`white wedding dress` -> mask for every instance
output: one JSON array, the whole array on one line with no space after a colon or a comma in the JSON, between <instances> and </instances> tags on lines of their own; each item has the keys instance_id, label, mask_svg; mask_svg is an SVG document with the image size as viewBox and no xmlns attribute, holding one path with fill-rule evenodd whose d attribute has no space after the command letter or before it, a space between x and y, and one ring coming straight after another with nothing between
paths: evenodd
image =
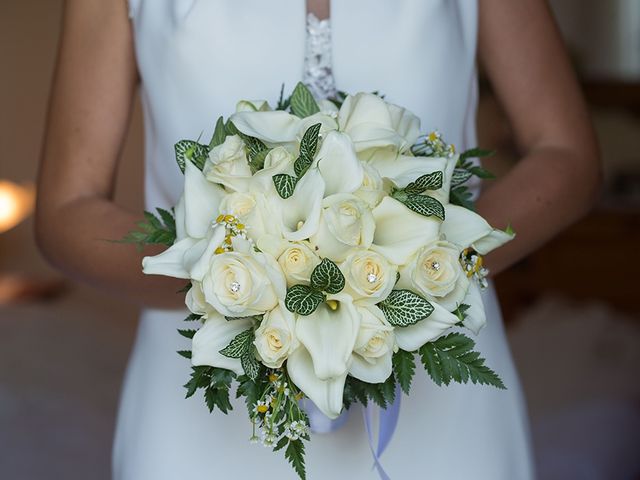
<instances>
[{"instance_id":1,"label":"white wedding dress","mask_svg":"<svg viewBox=\"0 0 640 480\"><path fill-rule=\"evenodd\" d=\"M331 42L314 35L306 63L305 0L130 0L146 127L146 203L148 208L172 206L180 196L183 183L173 155L173 144L181 138L208 138L218 115L229 116L240 98L276 100L283 81L288 92L304 77L319 94L336 87L344 92L381 91L387 100L410 108L421 118L423 130L439 129L446 140L461 148L475 146L477 0L335 0L331 6ZM248 442L252 430L243 401L234 401L234 411L226 416L218 411L210 415L200 395L185 401L183 386L190 374L189 362L174 352L189 348L188 342L176 333L188 311L144 311L124 383L114 445L114 480L296 479L296 475L281 454ZM403 396L398 426L392 442L380 460L392 479L419 478L439 480L457 479L526 480L533 478L527 419L520 386L507 345L500 312L492 287L484 293L488 324L477 338L477 346L508 387L507 391L469 384L438 388L418 366L410 397ZM315 434L307 449L308 479L377 479L359 406L354 408L345 426L331 434ZM330 65L324 55L333 53ZM310 30L323 29L315 22ZM325 76L332 68L333 78Z\"/></svg>"}]
</instances>

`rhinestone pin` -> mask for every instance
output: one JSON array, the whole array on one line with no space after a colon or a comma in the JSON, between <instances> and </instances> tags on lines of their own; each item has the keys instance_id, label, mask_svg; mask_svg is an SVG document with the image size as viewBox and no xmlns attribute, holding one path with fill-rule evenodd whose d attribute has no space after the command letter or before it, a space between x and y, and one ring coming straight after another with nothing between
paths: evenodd
<instances>
[{"instance_id":1,"label":"rhinestone pin","mask_svg":"<svg viewBox=\"0 0 640 480\"><path fill-rule=\"evenodd\" d=\"M236 293L238 293L240 290L241 285L237 282L236 283L235 281L230 284L230 288L231 292Z\"/></svg>"},{"instance_id":2,"label":"rhinestone pin","mask_svg":"<svg viewBox=\"0 0 640 480\"><path fill-rule=\"evenodd\" d=\"M440 267L440 263L436 261L435 261L431 263L431 268L436 271L439 271L441 266Z\"/></svg>"},{"instance_id":3,"label":"rhinestone pin","mask_svg":"<svg viewBox=\"0 0 640 480\"><path fill-rule=\"evenodd\" d=\"M374 273L369 273L367 276L367 281L370 283L374 283L376 282L378 278L377 275L373 274Z\"/></svg>"}]
</instances>

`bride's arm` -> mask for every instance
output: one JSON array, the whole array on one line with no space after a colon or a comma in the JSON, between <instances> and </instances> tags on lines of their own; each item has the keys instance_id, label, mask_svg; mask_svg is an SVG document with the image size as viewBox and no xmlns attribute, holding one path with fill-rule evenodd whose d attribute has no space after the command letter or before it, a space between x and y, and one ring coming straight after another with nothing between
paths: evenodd
<instances>
[{"instance_id":1,"label":"bride's arm","mask_svg":"<svg viewBox=\"0 0 640 480\"><path fill-rule=\"evenodd\" d=\"M516 239L488 256L487 260L492 273L496 273L528 254L588 211L597 195L600 184L600 165L598 149L587 109L560 37L546 3L541 0L480 0L479 58L508 118L522 158L511 171L482 194L477 203L478 211L495 226L504 228L509 222L517 232Z\"/></svg>"},{"instance_id":2,"label":"bride's arm","mask_svg":"<svg viewBox=\"0 0 640 480\"><path fill-rule=\"evenodd\" d=\"M186 282L162 277L146 277L141 272L141 255L133 246L111 243L106 239L119 239L134 227L140 215L128 212L112 203L116 168L128 126L137 77L130 24L128 20L126 1L82 0L66 0L62 36L50 102L46 133L39 175L36 235L40 248L51 263L72 277L148 305L171 307L180 306L181 296L173 294Z\"/></svg>"}]
</instances>

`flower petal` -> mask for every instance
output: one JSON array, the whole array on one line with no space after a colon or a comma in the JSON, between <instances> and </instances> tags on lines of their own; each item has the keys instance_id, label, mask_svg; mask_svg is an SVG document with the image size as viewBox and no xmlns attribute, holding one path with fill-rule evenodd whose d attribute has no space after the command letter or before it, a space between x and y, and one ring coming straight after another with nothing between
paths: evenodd
<instances>
[{"instance_id":1,"label":"flower petal","mask_svg":"<svg viewBox=\"0 0 640 480\"><path fill-rule=\"evenodd\" d=\"M162 275L177 278L182 278L186 279L190 278L189 273L185 267L184 262L184 257L186 252L199 242L198 240L187 237L173 245L158 255L143 257L142 264L143 273L154 275Z\"/></svg>"},{"instance_id":2,"label":"flower petal","mask_svg":"<svg viewBox=\"0 0 640 480\"><path fill-rule=\"evenodd\" d=\"M197 366L206 365L231 370L239 375L244 373L239 359L230 358L218 353L223 349L233 340L236 335L248 329L251 325L251 320L247 319L236 319L228 321L220 314L214 313L194 335L192 345L192 365Z\"/></svg>"},{"instance_id":3,"label":"flower petal","mask_svg":"<svg viewBox=\"0 0 640 480\"><path fill-rule=\"evenodd\" d=\"M486 323L486 314L480 288L476 280L472 280L470 283L469 289L463 303L471 307L465 311L467 316L463 323L464 326L472 331L477 335Z\"/></svg>"},{"instance_id":4,"label":"flower petal","mask_svg":"<svg viewBox=\"0 0 640 480\"><path fill-rule=\"evenodd\" d=\"M386 354L378 358L374 358L369 361L357 354L352 354L352 362L349 371L350 375L362 381L370 383L382 383L386 381L391 374L392 370L392 350Z\"/></svg>"},{"instance_id":5,"label":"flower petal","mask_svg":"<svg viewBox=\"0 0 640 480\"><path fill-rule=\"evenodd\" d=\"M217 225L207 234L207 238L200 241L185 253L184 260L185 267L189 272L190 278L201 282L209 268L211 259L218 247L220 247L225 237L226 232L225 227L221 225Z\"/></svg>"},{"instance_id":6,"label":"flower petal","mask_svg":"<svg viewBox=\"0 0 640 480\"><path fill-rule=\"evenodd\" d=\"M325 182L325 197L337 193L352 193L362 185L364 172L361 164L357 157L352 143L348 135L335 131L331 131L325 138L314 162L314 166L317 166Z\"/></svg>"},{"instance_id":7,"label":"flower petal","mask_svg":"<svg viewBox=\"0 0 640 480\"><path fill-rule=\"evenodd\" d=\"M296 335L312 357L315 374L320 380L326 380L343 375L348 370L350 357L354 347L360 324L360 316L348 295L339 294L331 297L340 303L337 310L332 310L327 303L322 303L312 315L298 317L296 328Z\"/></svg>"},{"instance_id":8,"label":"flower petal","mask_svg":"<svg viewBox=\"0 0 640 480\"><path fill-rule=\"evenodd\" d=\"M445 206L445 220L442 225L442 232L445 236L447 241L459 245L462 249L470 247L475 242L488 234L492 231L492 227L481 216L466 208L455 205L449 204Z\"/></svg>"},{"instance_id":9,"label":"flower petal","mask_svg":"<svg viewBox=\"0 0 640 480\"><path fill-rule=\"evenodd\" d=\"M391 262L397 265L403 265L422 246L438 238L439 231L441 223L438 219L421 215L412 211L400 202L390 197L385 197L373 211L376 226L372 249L382 254Z\"/></svg>"},{"instance_id":10,"label":"flower petal","mask_svg":"<svg viewBox=\"0 0 640 480\"><path fill-rule=\"evenodd\" d=\"M491 251L503 245L513 239L516 236L498 229L492 229L489 234L481 238L473 243L473 247L479 254L485 255Z\"/></svg>"},{"instance_id":11,"label":"flower petal","mask_svg":"<svg viewBox=\"0 0 640 480\"><path fill-rule=\"evenodd\" d=\"M311 356L307 350L301 346L290 355L287 361L287 369L289 376L294 384L311 399L320 410L328 417L333 419L338 417L342 409L342 405L344 386L347 374L346 371L341 375L328 379L322 380L317 377L314 370L314 365Z\"/></svg>"},{"instance_id":12,"label":"flower petal","mask_svg":"<svg viewBox=\"0 0 640 480\"><path fill-rule=\"evenodd\" d=\"M282 213L283 226L282 230L284 238L290 241L300 241L308 238L315 234L318 228L325 186L324 181L320 173L317 169L310 169L301 179L297 184L293 195L286 199L279 199L273 200L280 202L279 209Z\"/></svg>"},{"instance_id":13,"label":"flower petal","mask_svg":"<svg viewBox=\"0 0 640 480\"><path fill-rule=\"evenodd\" d=\"M234 114L230 117L230 121L234 124L239 131L247 135L254 137L271 144L285 143L294 141L300 129L301 119L284 111L257 112L247 111L243 111Z\"/></svg>"},{"instance_id":14,"label":"flower petal","mask_svg":"<svg viewBox=\"0 0 640 480\"><path fill-rule=\"evenodd\" d=\"M398 346L402 349L410 352L416 350L426 343L435 339L459 321L458 317L445 309L435 302L431 302L435 310L429 316L413 325L406 327L397 327L394 331Z\"/></svg>"},{"instance_id":15,"label":"flower petal","mask_svg":"<svg viewBox=\"0 0 640 480\"><path fill-rule=\"evenodd\" d=\"M185 164L185 181L184 194L185 216L185 229L188 236L199 239L206 237L208 231L218 212L220 202L225 194L224 190L219 186L208 181L199 169L188 160Z\"/></svg>"}]
</instances>

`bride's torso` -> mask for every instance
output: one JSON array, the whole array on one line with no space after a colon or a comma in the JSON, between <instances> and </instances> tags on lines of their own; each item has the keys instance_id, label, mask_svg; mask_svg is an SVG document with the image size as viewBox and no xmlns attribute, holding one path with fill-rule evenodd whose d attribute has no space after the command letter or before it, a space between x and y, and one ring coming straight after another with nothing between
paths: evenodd
<instances>
[{"instance_id":1,"label":"bride's torso","mask_svg":"<svg viewBox=\"0 0 640 480\"><path fill-rule=\"evenodd\" d=\"M182 181L174 159L173 144L181 138L210 137L217 116L230 116L238 99L266 99L275 103L283 83L289 92L304 76L307 4L304 0L130 0L145 117L146 143L146 203L151 207L173 205L181 193ZM331 2L331 32L332 70L337 89L348 92L379 91L389 101L408 107L421 119L423 131L439 129L448 141L461 148L475 145L475 114L477 95L475 64L477 21L477 2L473 0L351 0Z\"/></svg>"}]
</instances>

